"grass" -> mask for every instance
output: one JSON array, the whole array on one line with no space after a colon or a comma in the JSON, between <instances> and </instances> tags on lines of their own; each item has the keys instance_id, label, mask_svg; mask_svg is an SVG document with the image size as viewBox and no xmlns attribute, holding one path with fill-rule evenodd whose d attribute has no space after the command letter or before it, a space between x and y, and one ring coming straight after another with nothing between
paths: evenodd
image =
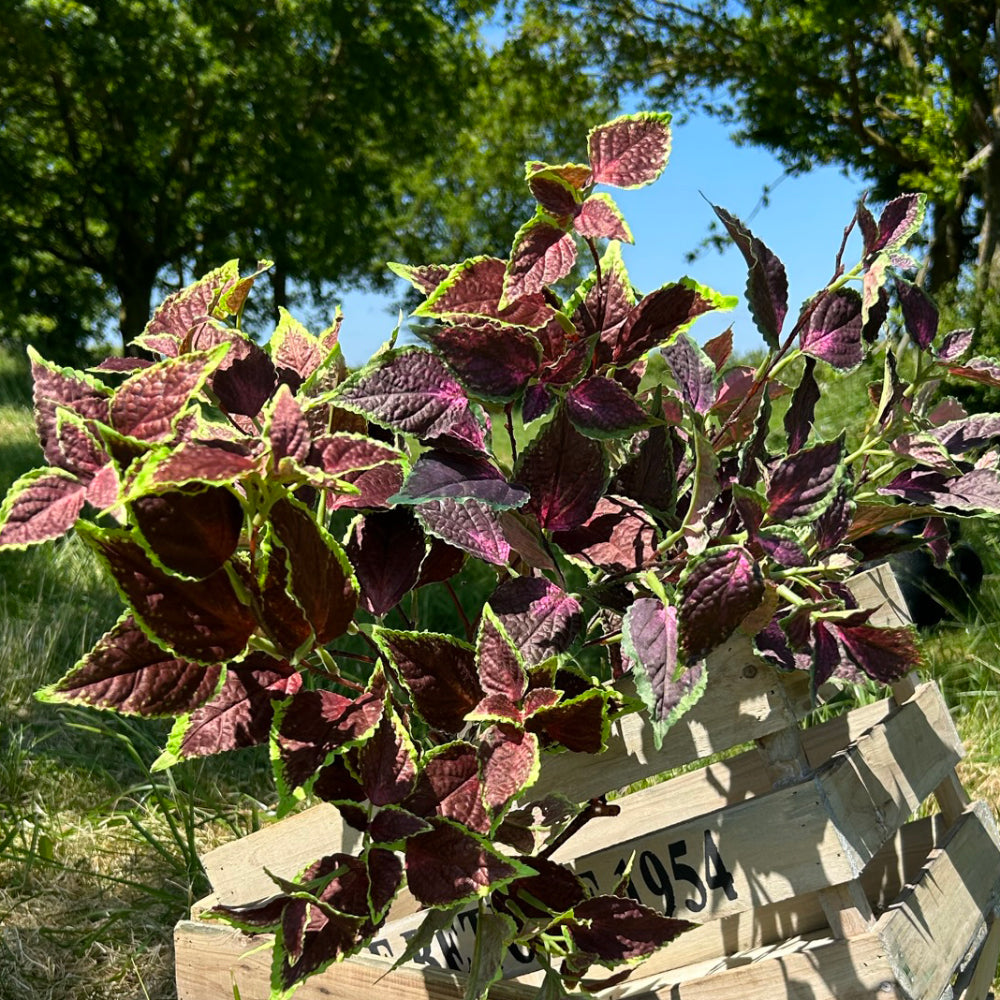
<instances>
[{"instance_id":1,"label":"grass","mask_svg":"<svg viewBox=\"0 0 1000 1000\"><path fill-rule=\"evenodd\" d=\"M257 829L274 801L264 752L226 756L153 774L148 767L161 748L167 724L133 721L95 712L38 704L32 694L67 671L120 615L120 602L87 549L72 537L53 545L0 556L0 1000L77 997L89 1000L174 1000L171 927L208 888L197 855L214 845ZM983 532L974 539L989 570L974 618L943 627L925 639L930 673L941 683L969 752L960 773L972 795L1000 804L1000 535ZM0 355L0 493L42 457L34 440L26 367ZM844 426L844 410L834 405L820 420ZM853 388L860 399L871 373L862 373Z\"/></svg>"}]
</instances>

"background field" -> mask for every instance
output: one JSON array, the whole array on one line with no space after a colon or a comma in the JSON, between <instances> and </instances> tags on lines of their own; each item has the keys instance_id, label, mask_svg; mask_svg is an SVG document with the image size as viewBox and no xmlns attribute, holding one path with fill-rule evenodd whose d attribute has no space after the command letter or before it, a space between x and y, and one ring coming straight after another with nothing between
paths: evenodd
<instances>
[{"instance_id":1,"label":"background field","mask_svg":"<svg viewBox=\"0 0 1000 1000\"><path fill-rule=\"evenodd\" d=\"M167 731L166 724L135 723L106 714L39 704L32 693L62 675L118 617L121 605L85 548L72 538L22 553L0 553L0 1000L83 998L90 1000L172 1000L171 927L208 888L197 854L211 846L252 831L268 820L274 798L264 751L187 764L154 776L149 770ZM945 624L925 639L928 668L943 688L969 752L960 772L972 795L1000 804L1000 536L971 526L965 532L985 560L987 574L974 616L967 622ZM25 366L0 354L0 496L18 475L40 462L30 415L30 390ZM846 385L844 397L827 399L822 419L842 427L862 378Z\"/></svg>"}]
</instances>

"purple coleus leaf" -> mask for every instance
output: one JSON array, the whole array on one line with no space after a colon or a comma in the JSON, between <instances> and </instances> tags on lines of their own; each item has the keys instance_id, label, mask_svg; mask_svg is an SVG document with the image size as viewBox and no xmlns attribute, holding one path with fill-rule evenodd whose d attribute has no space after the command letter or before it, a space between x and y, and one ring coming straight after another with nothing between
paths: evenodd
<instances>
[{"instance_id":1,"label":"purple coleus leaf","mask_svg":"<svg viewBox=\"0 0 1000 1000\"><path fill-rule=\"evenodd\" d=\"M608 495L599 500L593 514L583 525L570 531L553 533L553 540L568 555L577 557L608 572L634 572L650 564L656 557L657 528L655 523L641 506L625 498Z\"/></svg>"},{"instance_id":2,"label":"purple coleus leaf","mask_svg":"<svg viewBox=\"0 0 1000 1000\"><path fill-rule=\"evenodd\" d=\"M410 283L412 287L426 296L432 293L448 276L452 270L452 266L440 264L430 265L408 265L390 261L387 266L390 271Z\"/></svg>"},{"instance_id":3,"label":"purple coleus leaf","mask_svg":"<svg viewBox=\"0 0 1000 1000\"><path fill-rule=\"evenodd\" d=\"M578 953L593 957L599 963L612 965L641 958L651 953L693 926L688 921L671 918L628 897L614 896L596 896L576 904L571 915L564 923L572 938Z\"/></svg>"},{"instance_id":4,"label":"purple coleus leaf","mask_svg":"<svg viewBox=\"0 0 1000 1000\"><path fill-rule=\"evenodd\" d=\"M378 672L373 680L373 688L353 699L329 690L298 691L281 710L278 725L277 741L280 763L276 775L287 790L306 786L333 754L359 744L372 735L382 717L384 709L384 678Z\"/></svg>"},{"instance_id":5,"label":"purple coleus leaf","mask_svg":"<svg viewBox=\"0 0 1000 1000\"><path fill-rule=\"evenodd\" d=\"M745 294L753 320L768 346L773 349L778 349L778 339L787 310L788 292L787 275L783 264L777 256L738 219L722 208L713 205L713 209L740 250L748 267L748 277Z\"/></svg>"},{"instance_id":6,"label":"purple coleus leaf","mask_svg":"<svg viewBox=\"0 0 1000 1000\"><path fill-rule=\"evenodd\" d=\"M790 454L780 462L771 474L767 490L768 518L771 523L800 523L813 520L820 515L832 498L844 474L841 464L844 448L844 441L842 436L836 440Z\"/></svg>"},{"instance_id":7,"label":"purple coleus leaf","mask_svg":"<svg viewBox=\"0 0 1000 1000\"><path fill-rule=\"evenodd\" d=\"M273 704L296 693L301 688L302 676L285 661L278 660L264 653L255 652L239 663L228 665L223 685L212 697L178 719L169 738L164 759L173 761L259 745L267 742L274 713Z\"/></svg>"},{"instance_id":8,"label":"purple coleus leaf","mask_svg":"<svg viewBox=\"0 0 1000 1000\"><path fill-rule=\"evenodd\" d=\"M632 434L649 422L648 416L636 402L632 395L617 382L603 376L594 375L584 380L571 388L565 399L566 412L574 427L586 436L598 439L619 437Z\"/></svg>"},{"instance_id":9,"label":"purple coleus leaf","mask_svg":"<svg viewBox=\"0 0 1000 1000\"><path fill-rule=\"evenodd\" d=\"M273 461L276 466L283 458L289 458L299 463L304 462L311 450L310 429L300 406L287 385L282 385L276 394L265 424L265 433L270 449Z\"/></svg>"},{"instance_id":10,"label":"purple coleus leaf","mask_svg":"<svg viewBox=\"0 0 1000 1000\"><path fill-rule=\"evenodd\" d=\"M715 546L687 563L678 584L680 623L680 641L683 662L688 663L702 658L725 641L748 615L760 605L765 589L760 567L749 552L741 546Z\"/></svg>"},{"instance_id":11,"label":"purple coleus leaf","mask_svg":"<svg viewBox=\"0 0 1000 1000\"><path fill-rule=\"evenodd\" d=\"M197 400L198 395L209 376L221 362L227 351L227 346L221 346L210 352L191 354L161 362L132 375L115 392L111 407L111 424L118 433L148 441L165 441L170 437L178 420Z\"/></svg>"},{"instance_id":12,"label":"purple coleus leaf","mask_svg":"<svg viewBox=\"0 0 1000 1000\"><path fill-rule=\"evenodd\" d=\"M606 748L610 729L608 710L609 691L601 689L590 689L582 694L551 705L547 704L539 705L527 721L528 730L544 737L547 741L578 753L600 753Z\"/></svg>"},{"instance_id":13,"label":"purple coleus leaf","mask_svg":"<svg viewBox=\"0 0 1000 1000\"><path fill-rule=\"evenodd\" d=\"M488 833L491 823L484 801L479 747L469 742L456 741L435 748L423 757L414 792L403 804L411 813L428 818L435 816L454 821L478 833Z\"/></svg>"},{"instance_id":14,"label":"purple coleus leaf","mask_svg":"<svg viewBox=\"0 0 1000 1000\"><path fill-rule=\"evenodd\" d=\"M433 449L419 457L398 494L392 498L393 503L421 504L429 500L449 498L460 500L472 499L496 510L517 508L528 500L528 490L507 483L501 472L485 457L456 454Z\"/></svg>"},{"instance_id":15,"label":"purple coleus leaf","mask_svg":"<svg viewBox=\"0 0 1000 1000\"><path fill-rule=\"evenodd\" d=\"M147 717L175 716L193 711L210 699L216 691L222 672L221 665L208 666L189 661L152 642L131 616L124 616L68 674L40 694L42 700L66 702Z\"/></svg>"},{"instance_id":16,"label":"purple coleus leaf","mask_svg":"<svg viewBox=\"0 0 1000 1000\"><path fill-rule=\"evenodd\" d=\"M633 442L631 455L617 473L613 481L611 492L628 498L656 511L668 513L673 511L676 501L677 485L674 470L675 464L674 433L661 425L656 426Z\"/></svg>"},{"instance_id":17,"label":"purple coleus leaf","mask_svg":"<svg viewBox=\"0 0 1000 1000\"><path fill-rule=\"evenodd\" d=\"M448 371L443 361L435 355L421 349L405 349L384 355L337 388L335 398L337 404L364 414L376 422L403 433L413 434L425 440L445 442L453 448L482 452L484 442L483 432L471 409L469 400L463 387Z\"/></svg>"},{"instance_id":18,"label":"purple coleus leaf","mask_svg":"<svg viewBox=\"0 0 1000 1000\"><path fill-rule=\"evenodd\" d=\"M170 571L185 576L202 579L220 569L236 550L243 525L243 511L240 502L230 490L220 486L210 486L203 489L185 489L141 496L131 504L131 514L144 542L155 559Z\"/></svg>"},{"instance_id":19,"label":"purple coleus leaf","mask_svg":"<svg viewBox=\"0 0 1000 1000\"><path fill-rule=\"evenodd\" d=\"M825 295L811 312L801 335L800 345L803 353L824 361L841 372L849 372L858 367L863 361L861 295L853 289L844 288Z\"/></svg>"},{"instance_id":20,"label":"purple coleus leaf","mask_svg":"<svg viewBox=\"0 0 1000 1000\"><path fill-rule=\"evenodd\" d=\"M532 734L511 726L493 726L483 735L479 748L479 754L481 759L482 793L487 806L493 811L505 806L516 796L534 783L539 771L539 746L537 738Z\"/></svg>"},{"instance_id":21,"label":"purple coleus leaf","mask_svg":"<svg viewBox=\"0 0 1000 1000\"><path fill-rule=\"evenodd\" d=\"M953 331L944 338L937 352L937 357L940 362L952 363L957 361L967 353L971 348L975 331L972 327Z\"/></svg>"},{"instance_id":22,"label":"purple coleus leaf","mask_svg":"<svg viewBox=\"0 0 1000 1000\"><path fill-rule=\"evenodd\" d=\"M716 366L710 357L702 351L690 337L681 331L661 352L664 357L685 402L700 414L707 413L712 407L717 398L716 377Z\"/></svg>"},{"instance_id":23,"label":"purple coleus leaf","mask_svg":"<svg viewBox=\"0 0 1000 1000\"><path fill-rule=\"evenodd\" d=\"M669 340L676 331L687 326L697 317L716 308L717 304L698 283L685 278L679 282L667 285L645 296L630 310L611 347L611 360L617 365L624 365L636 360L651 349Z\"/></svg>"},{"instance_id":24,"label":"purple coleus leaf","mask_svg":"<svg viewBox=\"0 0 1000 1000\"><path fill-rule=\"evenodd\" d=\"M574 217L573 224L577 232L585 238L615 240L628 243L634 243L632 234L620 210L611 197L604 192L589 196L579 207Z\"/></svg>"},{"instance_id":25,"label":"purple coleus leaf","mask_svg":"<svg viewBox=\"0 0 1000 1000\"><path fill-rule=\"evenodd\" d=\"M640 598L633 603L624 617L622 625L623 651L632 663L636 689L648 712L656 746L660 748L665 732L702 696L707 684L707 670L701 661L684 670L679 654L678 609L653 598Z\"/></svg>"},{"instance_id":26,"label":"purple coleus leaf","mask_svg":"<svg viewBox=\"0 0 1000 1000\"><path fill-rule=\"evenodd\" d=\"M949 374L964 380L975 382L981 384L1000 387L1000 365L993 358L976 357L968 360L964 365L953 365L948 368Z\"/></svg>"},{"instance_id":27,"label":"purple coleus leaf","mask_svg":"<svg viewBox=\"0 0 1000 1000\"><path fill-rule=\"evenodd\" d=\"M539 293L545 288L554 284L571 272L576 260L576 248L573 238L557 220L540 212L517 232L513 242L510 259L507 264L501 299L498 308L502 310L524 296Z\"/></svg>"},{"instance_id":28,"label":"purple coleus leaf","mask_svg":"<svg viewBox=\"0 0 1000 1000\"><path fill-rule=\"evenodd\" d=\"M671 147L670 113L642 113L622 116L591 130L588 136L588 149L593 182L629 189L640 187L651 183L659 177L667 163Z\"/></svg>"},{"instance_id":29,"label":"purple coleus leaf","mask_svg":"<svg viewBox=\"0 0 1000 1000\"><path fill-rule=\"evenodd\" d=\"M953 478L947 478L943 473L932 471L908 470L898 476L886 486L878 489L879 494L899 496L911 503L932 505L938 508L966 513L980 512L1000 514L1000 473L995 469L976 469Z\"/></svg>"},{"instance_id":30,"label":"purple coleus leaf","mask_svg":"<svg viewBox=\"0 0 1000 1000\"><path fill-rule=\"evenodd\" d=\"M59 446L57 429L59 408L63 408L77 414L85 420L107 424L110 419L111 390L95 379L71 369L59 367L43 359L33 348L28 347L33 383L34 416L36 432L45 457L49 464L61 468L62 451Z\"/></svg>"},{"instance_id":31,"label":"purple coleus leaf","mask_svg":"<svg viewBox=\"0 0 1000 1000\"><path fill-rule=\"evenodd\" d=\"M488 321L534 330L545 326L555 315L553 308L547 304L541 292L525 293L510 305L501 308L500 304L506 279L506 261L491 257L476 257L457 265L421 306L414 311L414 315L438 319L457 325L467 325L471 320Z\"/></svg>"},{"instance_id":32,"label":"purple coleus leaf","mask_svg":"<svg viewBox=\"0 0 1000 1000\"><path fill-rule=\"evenodd\" d=\"M174 447L154 449L143 462L128 470L133 484L132 493L161 490L165 488L181 487L187 484L212 485L230 484L260 470L260 462L242 443L222 440L211 442L184 441Z\"/></svg>"},{"instance_id":33,"label":"purple coleus leaf","mask_svg":"<svg viewBox=\"0 0 1000 1000\"><path fill-rule=\"evenodd\" d=\"M56 414L56 433L51 450L59 455L52 464L88 484L110 462L110 456L95 434L94 427L74 412L60 407Z\"/></svg>"},{"instance_id":34,"label":"purple coleus leaf","mask_svg":"<svg viewBox=\"0 0 1000 1000\"><path fill-rule=\"evenodd\" d=\"M890 251L899 248L919 229L924 217L926 206L926 194L905 194L891 201L884 208L878 221L878 234L869 247L866 233L866 252Z\"/></svg>"},{"instance_id":35,"label":"purple coleus leaf","mask_svg":"<svg viewBox=\"0 0 1000 1000\"><path fill-rule=\"evenodd\" d=\"M357 766L361 784L368 799L373 805L380 806L398 804L410 795L414 788L417 778L416 751L406 729L392 712L385 711L375 731L357 751Z\"/></svg>"},{"instance_id":36,"label":"purple coleus leaf","mask_svg":"<svg viewBox=\"0 0 1000 1000\"><path fill-rule=\"evenodd\" d=\"M929 348L937 333L939 318L938 309L924 291L917 285L898 277L895 280L895 287L903 315L904 325L911 339L922 349Z\"/></svg>"},{"instance_id":37,"label":"purple coleus leaf","mask_svg":"<svg viewBox=\"0 0 1000 1000\"><path fill-rule=\"evenodd\" d=\"M428 533L452 546L495 565L505 565L510 557L511 547L505 535L500 513L474 499L458 500L446 498L422 503L416 509L418 520Z\"/></svg>"},{"instance_id":38,"label":"purple coleus leaf","mask_svg":"<svg viewBox=\"0 0 1000 1000\"><path fill-rule=\"evenodd\" d=\"M517 481L530 491L528 508L537 516L540 526L553 531L571 529L584 523L593 511L604 489L607 477L605 455L599 443L578 433L573 426L564 409L560 408L543 430L522 453L515 473Z\"/></svg>"},{"instance_id":39,"label":"purple coleus leaf","mask_svg":"<svg viewBox=\"0 0 1000 1000\"><path fill-rule=\"evenodd\" d=\"M277 369L285 369L293 372L297 375L300 382L308 378L319 366L324 358L324 352L318 340L283 307L279 307L279 321L266 346L272 361Z\"/></svg>"},{"instance_id":40,"label":"purple coleus leaf","mask_svg":"<svg viewBox=\"0 0 1000 1000\"><path fill-rule=\"evenodd\" d=\"M474 708L483 695L475 664L475 651L471 646L447 635L424 632L400 632L379 628L374 636L400 680L410 693L414 709L432 727L443 732L457 733L464 727L466 714Z\"/></svg>"},{"instance_id":41,"label":"purple coleus leaf","mask_svg":"<svg viewBox=\"0 0 1000 1000\"><path fill-rule=\"evenodd\" d=\"M951 454L962 455L971 449L993 444L1000 440L1000 413L977 413L970 415L964 415L960 419L947 421L931 429L928 434L941 443Z\"/></svg>"},{"instance_id":42,"label":"purple coleus leaf","mask_svg":"<svg viewBox=\"0 0 1000 1000\"><path fill-rule=\"evenodd\" d=\"M280 500L271 507L269 519L279 546L287 553L288 577L286 586L319 643L325 644L344 633L352 621L358 598L357 585L350 562L340 545L320 527L306 509L288 500Z\"/></svg>"},{"instance_id":43,"label":"purple coleus leaf","mask_svg":"<svg viewBox=\"0 0 1000 1000\"><path fill-rule=\"evenodd\" d=\"M769 557L779 566L788 567L800 567L808 565L809 561L802 542L792 529L783 525L772 525L761 530L754 540L765 553Z\"/></svg>"},{"instance_id":44,"label":"purple coleus leaf","mask_svg":"<svg viewBox=\"0 0 1000 1000\"><path fill-rule=\"evenodd\" d=\"M169 574L154 565L145 551L125 531L101 530L81 523L77 529L109 569L119 589L132 608L136 620L148 633L178 656L199 662L213 664L234 659L242 654L257 623L250 609L240 599L225 569L219 570L202 580L185 580Z\"/></svg>"},{"instance_id":45,"label":"purple coleus leaf","mask_svg":"<svg viewBox=\"0 0 1000 1000\"><path fill-rule=\"evenodd\" d=\"M806 444L814 422L815 407L822 396L814 374L816 363L813 358L807 358L801 380L796 388L790 405L784 419L784 427L788 440L788 453L800 451Z\"/></svg>"},{"instance_id":46,"label":"purple coleus leaf","mask_svg":"<svg viewBox=\"0 0 1000 1000\"><path fill-rule=\"evenodd\" d=\"M526 331L513 327L482 324L446 328L426 334L426 338L457 375L466 388L482 398L505 402L515 397L538 371L541 363L541 347L536 338Z\"/></svg>"},{"instance_id":47,"label":"purple coleus leaf","mask_svg":"<svg viewBox=\"0 0 1000 1000\"><path fill-rule=\"evenodd\" d=\"M272 394L278 381L278 374L272 361L265 351L256 344L249 343L242 357L228 359L211 377L211 386L223 410L227 413L255 417Z\"/></svg>"},{"instance_id":48,"label":"purple coleus leaf","mask_svg":"<svg viewBox=\"0 0 1000 1000\"><path fill-rule=\"evenodd\" d=\"M581 630L583 618L580 603L544 577L516 577L501 584L489 598L489 604L508 635L520 651L526 665L533 666L568 649Z\"/></svg>"},{"instance_id":49,"label":"purple coleus leaf","mask_svg":"<svg viewBox=\"0 0 1000 1000\"><path fill-rule=\"evenodd\" d=\"M427 906L446 906L469 899L483 897L517 877L523 877L533 873L530 868L498 853L487 840L446 821L438 820L433 830L408 838L405 850L405 867L408 887L418 901Z\"/></svg>"},{"instance_id":50,"label":"purple coleus leaf","mask_svg":"<svg viewBox=\"0 0 1000 1000\"><path fill-rule=\"evenodd\" d=\"M87 493L86 485L74 476L59 469L39 468L24 474L11 486L0 508L0 548L22 548L61 537L74 526L83 508Z\"/></svg>"},{"instance_id":51,"label":"purple coleus leaf","mask_svg":"<svg viewBox=\"0 0 1000 1000\"><path fill-rule=\"evenodd\" d=\"M482 616L477 636L475 661L481 687L485 695L501 695L514 704L521 701L527 689L528 680L521 654L494 611L487 605Z\"/></svg>"},{"instance_id":52,"label":"purple coleus leaf","mask_svg":"<svg viewBox=\"0 0 1000 1000\"><path fill-rule=\"evenodd\" d=\"M580 167L581 174L575 178L567 176L565 167L554 167L536 162L527 163L526 178L529 188L542 210L549 215L559 219L573 217L578 211L581 203L583 190L590 182L590 166Z\"/></svg>"},{"instance_id":53,"label":"purple coleus leaf","mask_svg":"<svg viewBox=\"0 0 1000 1000\"><path fill-rule=\"evenodd\" d=\"M880 628L868 625L843 625L828 623L836 632L847 654L866 675L882 683L888 684L898 680L911 670L921 668L923 661L917 637L911 628Z\"/></svg>"},{"instance_id":54,"label":"purple coleus leaf","mask_svg":"<svg viewBox=\"0 0 1000 1000\"><path fill-rule=\"evenodd\" d=\"M371 512L358 519L354 524L345 547L347 555L353 565L360 589L360 604L374 615L384 615L400 601L402 597L417 585L427 548L424 534L412 512L404 507Z\"/></svg>"}]
</instances>

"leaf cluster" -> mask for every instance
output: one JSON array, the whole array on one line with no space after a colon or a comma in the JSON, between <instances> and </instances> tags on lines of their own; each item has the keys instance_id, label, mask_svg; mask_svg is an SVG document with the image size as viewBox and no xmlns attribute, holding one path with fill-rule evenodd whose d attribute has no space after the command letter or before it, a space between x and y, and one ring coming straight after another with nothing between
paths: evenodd
<instances>
[{"instance_id":1,"label":"leaf cluster","mask_svg":"<svg viewBox=\"0 0 1000 1000\"><path fill-rule=\"evenodd\" d=\"M18 479L0 508L0 548L26 548L76 530L102 561L127 606L119 621L42 699L175 721L160 765L269 742L283 809L310 795L331 803L364 837L359 853L324 856L264 900L216 911L242 928L274 931L274 996L370 942L403 886L440 921L471 900L480 908L470 996L481 996L500 974L500 955L516 944L549 970L549 990L596 988L589 967L634 963L689 926L627 898L628 879L601 893L549 855L602 805L593 802L576 817L530 797L546 755L600 753L617 716L643 711L657 743L706 689L710 654L739 628L780 668L809 671L816 693L830 678L897 680L921 659L912 630L875 627L844 584L859 564L892 548L891 527L919 517L937 559L948 557L943 515L1000 514L1000 414L969 416L938 388L944 378L1000 386L1000 363L972 357L968 330L939 335L935 305L905 274L912 263L901 249L922 222L923 197L902 196L874 216L862 202L851 221L863 234L863 259L848 270L837 253L834 279L790 321L785 265L736 217L714 210L747 262L746 298L767 350L757 366L733 363L731 330L699 345L688 331L698 318L733 303L686 277L642 295L630 282L619 249L631 233L607 188L639 188L661 175L670 153L669 114L623 116L590 131L587 163L527 163L525 178L538 210L516 233L509 257L478 256L453 265L393 265L419 292L422 347L387 346L354 374L342 363L339 320L316 336L284 312L263 348L241 328L247 297L268 264L245 276L232 261L161 303L136 344L159 360L111 359L87 372L60 367L31 352L36 426L47 464ZM816 367L844 374L881 357L883 380L868 387L864 438L849 453L844 435L822 440L812 426L823 385ZM420 621L421 593L455 601L449 629L435 631ZM565 298L556 291L581 254L591 271ZM488 592L469 615L459 597L485 577ZM902 340L885 321L894 299L905 324ZM772 400L789 397L783 420L772 420ZM638 698L622 693L625 676L633 678Z\"/></svg>"}]
</instances>

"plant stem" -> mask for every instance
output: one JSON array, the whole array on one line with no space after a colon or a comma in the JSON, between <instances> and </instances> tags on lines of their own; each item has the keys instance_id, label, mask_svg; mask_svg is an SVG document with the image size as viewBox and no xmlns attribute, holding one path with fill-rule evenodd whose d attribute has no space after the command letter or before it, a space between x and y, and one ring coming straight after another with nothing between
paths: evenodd
<instances>
[{"instance_id":1,"label":"plant stem","mask_svg":"<svg viewBox=\"0 0 1000 1000\"><path fill-rule=\"evenodd\" d=\"M561 846L580 830L592 819L599 816L617 816L620 812L620 806L613 804L608 804L604 795L591 799L586 806L563 830L556 838L539 853L538 857L547 859Z\"/></svg>"}]
</instances>

